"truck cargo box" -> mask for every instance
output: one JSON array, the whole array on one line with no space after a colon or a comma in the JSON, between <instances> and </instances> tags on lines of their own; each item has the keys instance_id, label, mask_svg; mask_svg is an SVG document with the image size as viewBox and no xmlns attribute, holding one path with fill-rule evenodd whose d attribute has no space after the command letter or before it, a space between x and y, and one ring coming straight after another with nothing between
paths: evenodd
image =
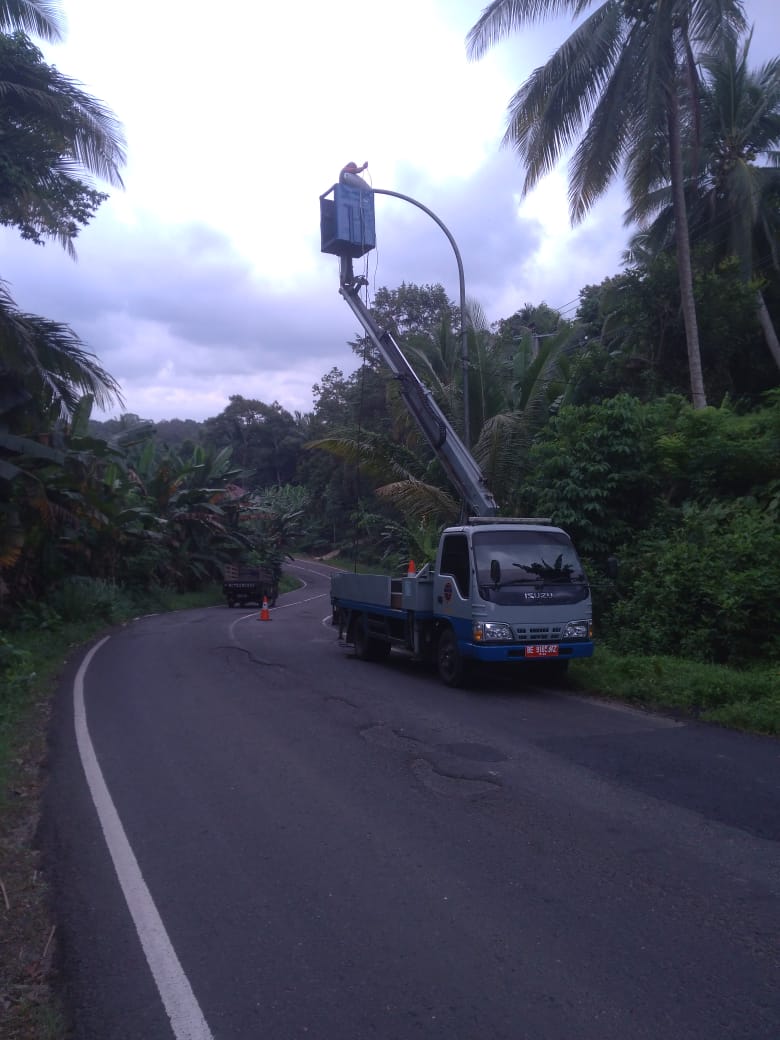
<instances>
[{"instance_id":1,"label":"truck cargo box","mask_svg":"<svg viewBox=\"0 0 780 1040\"><path fill-rule=\"evenodd\" d=\"M393 578L383 575L342 573L333 574L331 581L331 596L339 600L357 604L370 604L380 607L419 612L433 610L433 582L431 576L413 575L402 578Z\"/></svg>"}]
</instances>

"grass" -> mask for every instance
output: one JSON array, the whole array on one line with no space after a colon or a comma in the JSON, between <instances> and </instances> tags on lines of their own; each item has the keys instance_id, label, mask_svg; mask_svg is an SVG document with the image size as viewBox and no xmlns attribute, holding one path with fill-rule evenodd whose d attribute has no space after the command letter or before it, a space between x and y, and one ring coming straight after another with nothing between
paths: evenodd
<instances>
[{"instance_id":1,"label":"grass","mask_svg":"<svg viewBox=\"0 0 780 1040\"><path fill-rule=\"evenodd\" d=\"M604 646L598 646L593 659L572 663L570 674L572 684L585 692L687 717L691 717L753 732L780 735L780 664L769 664L742 671L715 664L708 664L661 656L619 655Z\"/></svg>"},{"instance_id":2,"label":"grass","mask_svg":"<svg viewBox=\"0 0 780 1040\"><path fill-rule=\"evenodd\" d=\"M9 1040L56 1040L66 1035L65 1020L53 982L52 966L56 949L56 935L50 913L49 892L36 849L35 838L43 786L50 704L57 674L72 647L90 638L98 626L94 624L85 626L68 626L58 631L47 631L44 639L37 633L13 633L13 640L2 638L4 664L0 702L0 897L0 1017L3 1021L3 1036Z\"/></svg>"},{"instance_id":3,"label":"grass","mask_svg":"<svg viewBox=\"0 0 780 1040\"><path fill-rule=\"evenodd\" d=\"M56 991L56 936L50 910L50 897L34 842L44 776L47 731L52 693L66 657L111 625L144 613L213 605L224 602L218 585L200 593L184 595L161 593L142 604L111 600L101 589L97 598L108 615L64 623L44 610L27 631L0 634L0 897L0 1018L3 1022L3 1040L63 1040L68 1034L66 1019ZM601 644L592 660L571 663L570 685L590 694L758 733L780 735L780 664L741 671L666 657L620 656ZM279 591L290 591L300 583L284 575ZM352 561L335 558L328 561L332 566L353 570Z\"/></svg>"}]
</instances>

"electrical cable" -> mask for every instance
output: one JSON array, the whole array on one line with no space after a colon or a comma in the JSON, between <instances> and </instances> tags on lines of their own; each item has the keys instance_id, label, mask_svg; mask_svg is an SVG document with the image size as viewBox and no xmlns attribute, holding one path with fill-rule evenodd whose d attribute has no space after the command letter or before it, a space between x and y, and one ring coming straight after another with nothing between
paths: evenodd
<instances>
[{"instance_id":1,"label":"electrical cable","mask_svg":"<svg viewBox=\"0 0 780 1040\"><path fill-rule=\"evenodd\" d=\"M359 546L359 524L362 513L361 500L361 444L363 432L363 420L365 397L365 386L369 337L363 333L362 340L362 361L360 372L358 402L355 432L356 455L357 459L355 469L355 500L353 534L353 571L357 573ZM363 261L363 271L362 284L364 289L366 308L369 304L368 273L370 248L366 249L366 243L365 238L361 238L361 245ZM365 223L361 220L361 235L365 235ZM368 175L368 184L372 183Z\"/></svg>"}]
</instances>

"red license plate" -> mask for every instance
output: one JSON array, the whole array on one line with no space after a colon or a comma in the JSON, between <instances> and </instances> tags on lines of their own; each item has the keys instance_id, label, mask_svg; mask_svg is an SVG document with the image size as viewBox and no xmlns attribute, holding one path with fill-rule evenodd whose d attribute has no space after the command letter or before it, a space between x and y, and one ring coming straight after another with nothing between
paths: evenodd
<instances>
[{"instance_id":1,"label":"red license plate","mask_svg":"<svg viewBox=\"0 0 780 1040\"><path fill-rule=\"evenodd\" d=\"M536 645L528 645L525 649L525 656L537 658L546 657L557 657L559 654L559 646L556 644L540 644Z\"/></svg>"}]
</instances>

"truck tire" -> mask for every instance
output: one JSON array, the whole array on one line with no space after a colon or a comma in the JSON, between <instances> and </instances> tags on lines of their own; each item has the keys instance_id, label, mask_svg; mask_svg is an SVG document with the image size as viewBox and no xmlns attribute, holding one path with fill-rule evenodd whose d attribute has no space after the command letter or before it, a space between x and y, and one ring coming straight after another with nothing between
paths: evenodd
<instances>
[{"instance_id":1,"label":"truck tire","mask_svg":"<svg viewBox=\"0 0 780 1040\"><path fill-rule=\"evenodd\" d=\"M467 674L467 664L459 649L457 639L453 630L447 626L442 632L439 638L437 648L437 665L439 677L448 687L458 687L464 684Z\"/></svg>"},{"instance_id":2,"label":"truck tire","mask_svg":"<svg viewBox=\"0 0 780 1040\"><path fill-rule=\"evenodd\" d=\"M374 639L369 641L372 643L372 655L371 659L377 661L382 661L388 658L391 652L391 644L384 640Z\"/></svg>"},{"instance_id":3,"label":"truck tire","mask_svg":"<svg viewBox=\"0 0 780 1040\"><path fill-rule=\"evenodd\" d=\"M386 658L390 651L390 644L382 640L368 636L365 630L362 619L359 617L354 620L352 632L355 655L361 661L378 661Z\"/></svg>"}]
</instances>

